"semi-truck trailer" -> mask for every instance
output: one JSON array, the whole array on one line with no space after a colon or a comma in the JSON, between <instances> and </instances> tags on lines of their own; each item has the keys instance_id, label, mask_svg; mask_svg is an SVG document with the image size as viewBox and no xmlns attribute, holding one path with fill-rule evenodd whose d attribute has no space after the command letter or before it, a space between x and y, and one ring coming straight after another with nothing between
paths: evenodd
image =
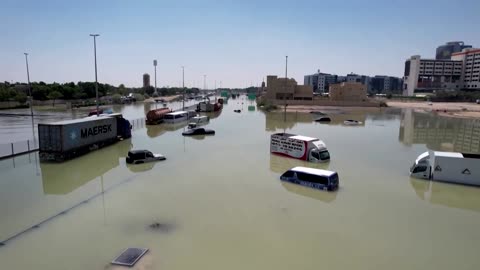
<instances>
[{"instance_id":1,"label":"semi-truck trailer","mask_svg":"<svg viewBox=\"0 0 480 270\"><path fill-rule=\"evenodd\" d=\"M111 115L113 116L89 117L80 119L68 120L51 123L38 124L39 152L40 160L45 161L64 161L82 155L91 151L127 138L131 138L131 127L130 122L119 115Z\"/></svg>"},{"instance_id":2,"label":"semi-truck trailer","mask_svg":"<svg viewBox=\"0 0 480 270\"><path fill-rule=\"evenodd\" d=\"M271 142L270 149L271 153L292 158L313 162L325 162L330 160L330 155L324 142L316 138L308 137L304 136L285 133L277 133L271 135Z\"/></svg>"},{"instance_id":3,"label":"semi-truck trailer","mask_svg":"<svg viewBox=\"0 0 480 270\"><path fill-rule=\"evenodd\" d=\"M425 152L418 156L410 170L410 176L423 179L430 179L438 181L480 186L480 155L476 154L471 154L448 152L433 151L431 152Z\"/></svg>"}]
</instances>

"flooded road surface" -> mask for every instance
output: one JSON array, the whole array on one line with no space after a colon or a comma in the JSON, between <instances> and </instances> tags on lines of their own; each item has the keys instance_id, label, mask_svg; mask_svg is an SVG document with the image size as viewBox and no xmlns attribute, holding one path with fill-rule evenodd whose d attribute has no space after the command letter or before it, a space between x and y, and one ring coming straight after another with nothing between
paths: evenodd
<instances>
[{"instance_id":1,"label":"flooded road surface","mask_svg":"<svg viewBox=\"0 0 480 270\"><path fill-rule=\"evenodd\" d=\"M407 172L416 157L428 149L480 153L480 120L449 119L410 111L386 111L333 115L330 124L315 123L311 114L288 113L286 123L282 113L267 113L247 110L248 101L244 101L242 113L233 113L233 109L242 109L242 100L230 100L220 114L211 115L209 127L217 131L214 136L187 138L180 136L186 125L160 125L134 130L132 138L61 164L39 163L36 153L0 162L0 241L52 217L48 221L6 242L0 249L1 269L118 269L108 264L127 247L145 247L151 249L140 262L143 269L418 269L480 269L479 249L480 245L480 188L411 179ZM269 135L282 131L320 138L326 142L332 160L325 164L315 164L269 155ZM293 166L306 166L339 171L341 189L333 193L310 189L279 181L279 175ZM124 158L128 150L144 148L166 155L166 161L135 166L126 165ZM360 126L343 126L344 119L355 119L365 123ZM143 107L130 107L133 118L139 118Z\"/></svg>"}]
</instances>

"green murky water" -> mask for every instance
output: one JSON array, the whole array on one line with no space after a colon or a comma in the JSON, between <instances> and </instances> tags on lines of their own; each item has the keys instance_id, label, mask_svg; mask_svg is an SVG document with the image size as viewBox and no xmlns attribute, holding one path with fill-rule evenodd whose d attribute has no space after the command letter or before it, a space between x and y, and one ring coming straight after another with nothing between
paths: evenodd
<instances>
[{"instance_id":1,"label":"green murky water","mask_svg":"<svg viewBox=\"0 0 480 270\"><path fill-rule=\"evenodd\" d=\"M448 119L426 114L395 110L334 115L331 124L314 123L310 114L288 113L286 123L283 114L247 110L248 101L230 100L220 115L211 115L210 128L216 130L216 136L193 138L181 137L184 126L154 126L136 129L133 138L61 164L40 164L35 153L0 162L0 240L8 238L48 218L69 210L5 243L0 249L1 269L110 269L109 262L126 247L147 247L151 251L140 262L145 269L421 269L480 269L479 249L480 245L480 188L462 186L412 179L408 175L408 170L415 158L427 149L480 153L480 120ZM269 155L269 134L284 131L321 138L328 146L332 160L326 164L313 164ZM339 192L328 193L281 182L278 177L286 170L299 165L336 170L341 178ZM167 161L136 166L126 166L124 158L128 150L144 148L166 155ZM146 109L142 105L115 108L131 118L141 117ZM343 126L343 120L351 118L365 122L362 126ZM153 229L148 226L156 222L162 224L161 228ZM232 110L244 107L239 115Z\"/></svg>"}]
</instances>

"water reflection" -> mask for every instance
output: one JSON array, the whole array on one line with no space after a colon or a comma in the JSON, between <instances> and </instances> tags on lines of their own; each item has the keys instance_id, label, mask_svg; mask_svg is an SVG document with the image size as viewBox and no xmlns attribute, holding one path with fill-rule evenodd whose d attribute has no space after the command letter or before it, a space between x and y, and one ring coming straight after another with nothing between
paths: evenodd
<instances>
[{"instance_id":1,"label":"water reflection","mask_svg":"<svg viewBox=\"0 0 480 270\"><path fill-rule=\"evenodd\" d=\"M98 150L83 156L61 163L40 163L40 167L42 176L43 190L44 194L64 195L69 193L98 177L119 166L121 158L125 158L132 145L130 140L125 140L112 145Z\"/></svg>"},{"instance_id":2,"label":"water reflection","mask_svg":"<svg viewBox=\"0 0 480 270\"><path fill-rule=\"evenodd\" d=\"M324 202L329 203L335 200L337 196L338 192L328 192L315 189L302 186L279 180L284 188L288 191L299 195L317 200Z\"/></svg>"},{"instance_id":3,"label":"water reflection","mask_svg":"<svg viewBox=\"0 0 480 270\"><path fill-rule=\"evenodd\" d=\"M127 164L126 166L131 172L138 173L148 171L152 169L158 162L146 162L148 163L138 164Z\"/></svg>"},{"instance_id":4,"label":"water reflection","mask_svg":"<svg viewBox=\"0 0 480 270\"><path fill-rule=\"evenodd\" d=\"M347 126L344 123L345 120L356 120L361 122L361 124L353 126L348 126L349 127L364 127L367 117L367 113L365 112L351 113L335 112L327 115L332 121L323 123L315 122L315 118L316 119L323 117L322 115L299 112L287 112L286 114L282 112L268 112L260 111L265 114L266 124L265 130L267 131L286 130L294 128L298 124L303 124L314 123L317 125L338 125Z\"/></svg>"},{"instance_id":5,"label":"water reflection","mask_svg":"<svg viewBox=\"0 0 480 270\"><path fill-rule=\"evenodd\" d=\"M432 181L428 181L419 179L411 178L410 183L418 197L425 201L429 202L433 204L446 206L448 207L469 210L480 212L480 188Z\"/></svg>"},{"instance_id":6,"label":"water reflection","mask_svg":"<svg viewBox=\"0 0 480 270\"><path fill-rule=\"evenodd\" d=\"M480 119L463 119L443 117L409 110L404 110L401 114L401 120L399 134L399 140L406 145L419 144L425 144L429 149L434 150L459 152L470 153L480 153Z\"/></svg>"},{"instance_id":7,"label":"water reflection","mask_svg":"<svg viewBox=\"0 0 480 270\"><path fill-rule=\"evenodd\" d=\"M299 123L311 123L314 119L312 115L307 113L287 112L286 114L278 112L268 112L260 111L265 114L265 131L275 131L279 129L291 129Z\"/></svg>"}]
</instances>

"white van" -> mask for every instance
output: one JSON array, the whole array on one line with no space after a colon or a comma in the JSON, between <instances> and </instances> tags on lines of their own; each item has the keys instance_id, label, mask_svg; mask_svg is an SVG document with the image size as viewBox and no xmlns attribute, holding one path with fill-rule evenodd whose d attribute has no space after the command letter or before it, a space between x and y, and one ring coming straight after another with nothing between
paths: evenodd
<instances>
[{"instance_id":1,"label":"white van","mask_svg":"<svg viewBox=\"0 0 480 270\"><path fill-rule=\"evenodd\" d=\"M305 167L295 167L283 173L280 178L281 180L304 186L313 188L318 189L332 191L338 189L339 184L339 180L337 172L332 171L317 169Z\"/></svg>"},{"instance_id":2,"label":"white van","mask_svg":"<svg viewBox=\"0 0 480 270\"><path fill-rule=\"evenodd\" d=\"M164 115L163 119L164 123L175 123L187 121L189 119L195 116L196 114L196 112L192 111L175 111L177 112L172 112Z\"/></svg>"}]
</instances>

